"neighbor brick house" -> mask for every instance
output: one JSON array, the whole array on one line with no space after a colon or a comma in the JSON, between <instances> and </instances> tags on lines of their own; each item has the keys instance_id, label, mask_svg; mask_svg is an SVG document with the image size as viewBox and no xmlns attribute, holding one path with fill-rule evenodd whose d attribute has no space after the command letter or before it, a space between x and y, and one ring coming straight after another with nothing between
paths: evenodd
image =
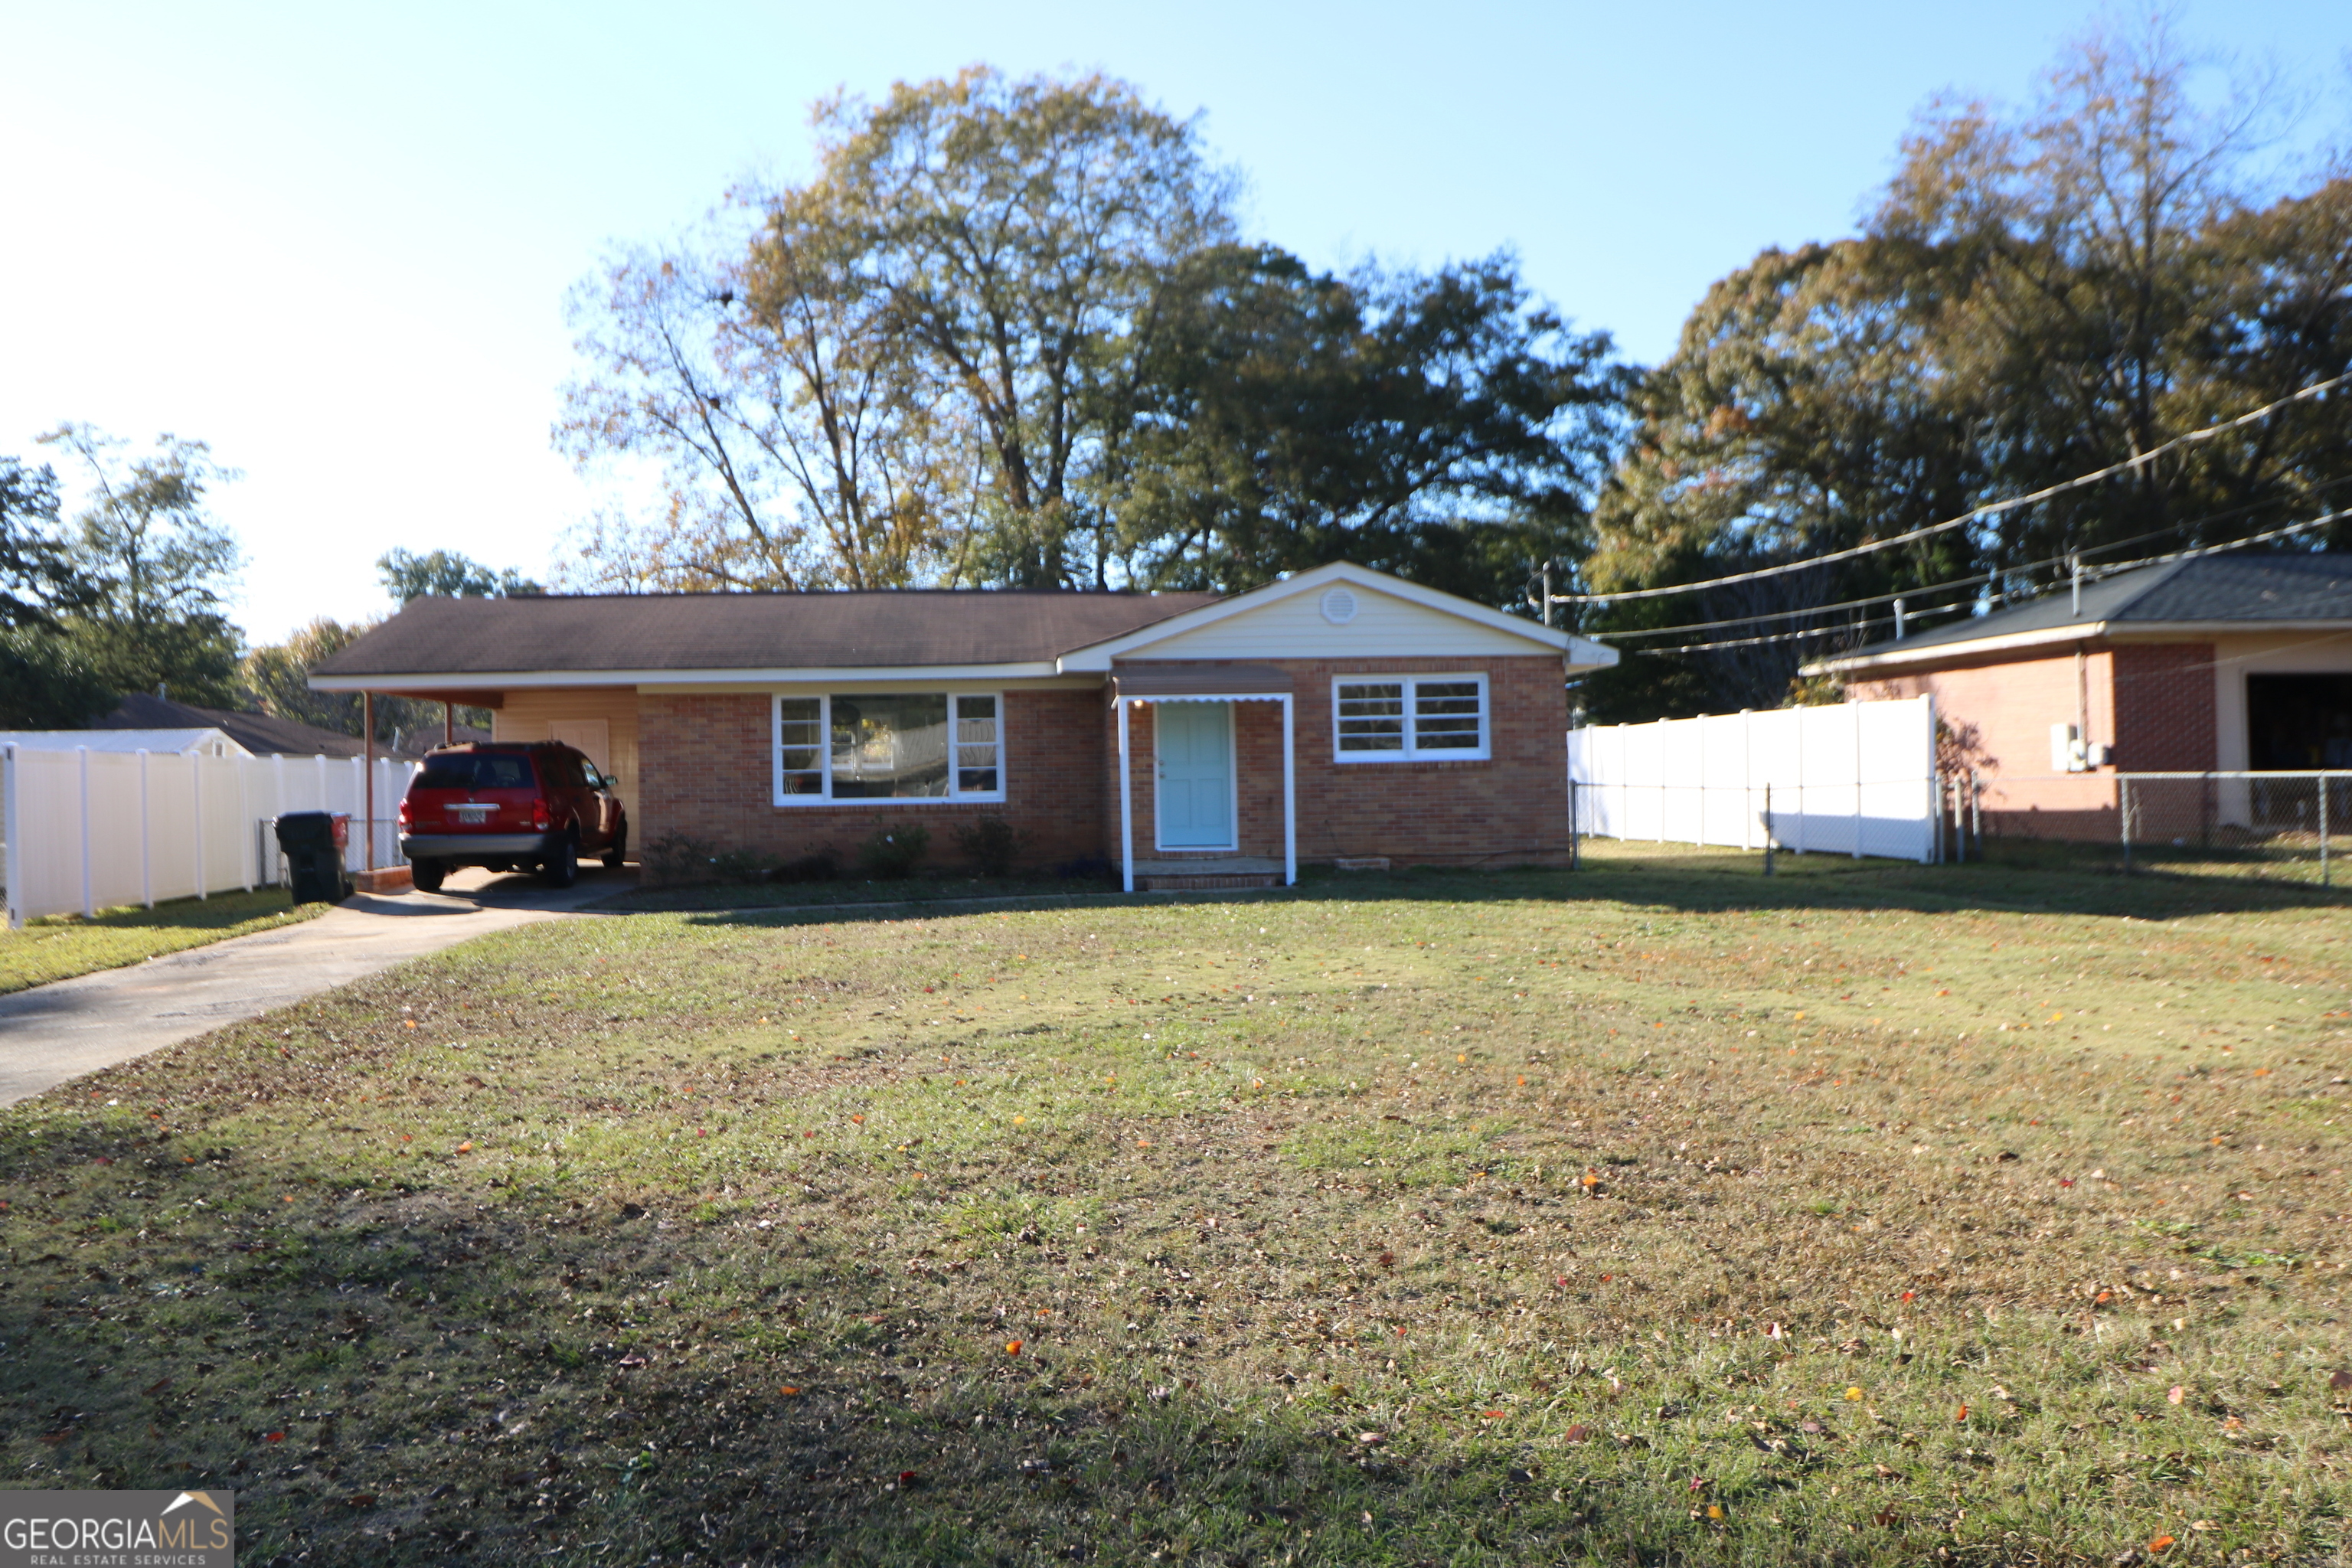
<instances>
[{"instance_id":1,"label":"neighbor brick house","mask_svg":"<svg viewBox=\"0 0 2352 1568\"><path fill-rule=\"evenodd\" d=\"M846 859L869 834L919 824L929 829L934 861L952 861L952 829L992 815L1020 829L1031 866L1108 860L1133 885L1183 877L1294 878L1297 862L1383 857L1396 864L1518 864L1565 858L1564 679L1616 662L1610 647L1343 563L1242 595L961 591L418 599L319 668L313 687L419 697L492 709L498 739L559 739L581 747L617 781L641 847L677 838L781 862L829 849Z\"/></svg>"},{"instance_id":2,"label":"neighbor brick house","mask_svg":"<svg viewBox=\"0 0 2352 1568\"><path fill-rule=\"evenodd\" d=\"M1851 699L1934 697L1948 755L1979 771L1994 831L2049 837L2112 839L2117 833L2118 773L2271 773L2352 767L2352 554L2233 552L2138 568L1808 667L1807 672L1840 676ZM2199 823L2252 827L2267 799L2303 799L2225 779L2197 794Z\"/></svg>"}]
</instances>

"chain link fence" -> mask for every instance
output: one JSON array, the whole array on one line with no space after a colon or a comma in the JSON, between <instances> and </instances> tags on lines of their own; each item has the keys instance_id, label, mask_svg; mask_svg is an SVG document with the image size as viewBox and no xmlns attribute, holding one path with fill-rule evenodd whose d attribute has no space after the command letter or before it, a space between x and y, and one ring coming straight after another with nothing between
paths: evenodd
<instances>
[{"instance_id":1,"label":"chain link fence","mask_svg":"<svg viewBox=\"0 0 2352 1568\"><path fill-rule=\"evenodd\" d=\"M2063 855L2111 859L2120 869L2257 876L2332 886L2352 845L2352 771L2142 773L2033 775L1947 773L1940 802L1945 841L1958 858L2030 860Z\"/></svg>"}]
</instances>

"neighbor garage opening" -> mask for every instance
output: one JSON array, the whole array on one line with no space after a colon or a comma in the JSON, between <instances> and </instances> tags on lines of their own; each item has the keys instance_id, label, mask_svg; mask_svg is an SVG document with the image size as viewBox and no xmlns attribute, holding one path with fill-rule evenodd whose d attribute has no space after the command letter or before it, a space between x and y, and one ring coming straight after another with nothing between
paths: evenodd
<instances>
[{"instance_id":1,"label":"neighbor garage opening","mask_svg":"<svg viewBox=\"0 0 2352 1568\"><path fill-rule=\"evenodd\" d=\"M2352 673L2254 675L2247 676L2247 709L2249 731L2249 767L2259 772L2352 768Z\"/></svg>"}]
</instances>

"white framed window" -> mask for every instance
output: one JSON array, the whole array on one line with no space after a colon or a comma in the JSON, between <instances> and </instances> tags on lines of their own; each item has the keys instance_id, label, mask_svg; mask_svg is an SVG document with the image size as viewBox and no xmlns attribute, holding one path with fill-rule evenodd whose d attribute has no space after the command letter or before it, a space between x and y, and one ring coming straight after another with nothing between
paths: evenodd
<instances>
[{"instance_id":1,"label":"white framed window","mask_svg":"<svg viewBox=\"0 0 2352 1568\"><path fill-rule=\"evenodd\" d=\"M779 805L926 801L1001 802L1005 799L1002 695L914 692L776 696L773 713L774 803Z\"/></svg>"},{"instance_id":2,"label":"white framed window","mask_svg":"<svg viewBox=\"0 0 2352 1568\"><path fill-rule=\"evenodd\" d=\"M1489 755L1487 686L1484 674L1451 675L1373 675L1336 678L1333 682L1334 757L1341 763L1486 759Z\"/></svg>"}]
</instances>

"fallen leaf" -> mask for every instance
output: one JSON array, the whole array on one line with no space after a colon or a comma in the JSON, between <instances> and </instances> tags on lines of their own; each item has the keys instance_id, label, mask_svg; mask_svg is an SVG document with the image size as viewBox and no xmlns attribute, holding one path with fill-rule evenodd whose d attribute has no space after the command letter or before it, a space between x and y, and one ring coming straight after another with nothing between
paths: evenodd
<instances>
[{"instance_id":1,"label":"fallen leaf","mask_svg":"<svg viewBox=\"0 0 2352 1568\"><path fill-rule=\"evenodd\" d=\"M1709 1504L1706 1510L1706 1515L1710 1521L1722 1521L1725 1517L1725 1510L1720 1504Z\"/></svg>"},{"instance_id":2,"label":"fallen leaf","mask_svg":"<svg viewBox=\"0 0 2352 1568\"><path fill-rule=\"evenodd\" d=\"M1359 1434L1358 1442L1369 1446L1378 1446L1386 1442L1386 1434L1377 1431L1369 1431Z\"/></svg>"},{"instance_id":3,"label":"fallen leaf","mask_svg":"<svg viewBox=\"0 0 2352 1568\"><path fill-rule=\"evenodd\" d=\"M801 1394L802 1391L799 1387L789 1385L784 1385L780 1388L780 1393L782 1396L791 1397L795 1397Z\"/></svg>"},{"instance_id":4,"label":"fallen leaf","mask_svg":"<svg viewBox=\"0 0 2352 1568\"><path fill-rule=\"evenodd\" d=\"M1017 1356L1022 1350L1024 1342L1018 1340L1013 1340L1006 1342L1004 1349L1007 1355Z\"/></svg>"},{"instance_id":5,"label":"fallen leaf","mask_svg":"<svg viewBox=\"0 0 2352 1568\"><path fill-rule=\"evenodd\" d=\"M911 1470L898 1472L898 1487L902 1489L911 1489L919 1480L918 1472Z\"/></svg>"},{"instance_id":6,"label":"fallen leaf","mask_svg":"<svg viewBox=\"0 0 2352 1568\"><path fill-rule=\"evenodd\" d=\"M1583 1424L1575 1424L1569 1426L1563 1434L1564 1441L1572 1444L1580 1444L1588 1440L1591 1435L1591 1429Z\"/></svg>"},{"instance_id":7,"label":"fallen leaf","mask_svg":"<svg viewBox=\"0 0 2352 1568\"><path fill-rule=\"evenodd\" d=\"M472 1152L475 1146L471 1141L465 1141L458 1146L457 1152L464 1153Z\"/></svg>"},{"instance_id":8,"label":"fallen leaf","mask_svg":"<svg viewBox=\"0 0 2352 1568\"><path fill-rule=\"evenodd\" d=\"M2329 1376L2329 1385L2332 1390L2340 1391L2352 1390L2352 1371L2343 1370L2336 1370Z\"/></svg>"},{"instance_id":9,"label":"fallen leaf","mask_svg":"<svg viewBox=\"0 0 2352 1568\"><path fill-rule=\"evenodd\" d=\"M1500 1410L1488 1410L1482 1413L1484 1419L1492 1420L1500 1420L1507 1418L1507 1412Z\"/></svg>"},{"instance_id":10,"label":"fallen leaf","mask_svg":"<svg viewBox=\"0 0 2352 1568\"><path fill-rule=\"evenodd\" d=\"M1847 1388L1843 1397L1849 1402L1861 1402L1865 1396L1864 1389L1858 1385L1853 1385Z\"/></svg>"},{"instance_id":11,"label":"fallen leaf","mask_svg":"<svg viewBox=\"0 0 2352 1568\"><path fill-rule=\"evenodd\" d=\"M853 1114L850 1119L853 1123L862 1124L865 1119L862 1113L860 1114Z\"/></svg>"},{"instance_id":12,"label":"fallen leaf","mask_svg":"<svg viewBox=\"0 0 2352 1568\"><path fill-rule=\"evenodd\" d=\"M265 1433L265 1441L272 1444L280 1443L285 1439L286 1434L282 1430Z\"/></svg>"},{"instance_id":13,"label":"fallen leaf","mask_svg":"<svg viewBox=\"0 0 2352 1568\"><path fill-rule=\"evenodd\" d=\"M1964 1404L1958 1407L1955 1417L1956 1424L1964 1424L1968 1421L1969 1415L1969 1406Z\"/></svg>"},{"instance_id":14,"label":"fallen leaf","mask_svg":"<svg viewBox=\"0 0 2352 1568\"><path fill-rule=\"evenodd\" d=\"M2177 1538L2169 1534L2165 1534L2158 1537L2148 1542L2147 1549L2150 1553L2160 1553L2176 1543Z\"/></svg>"},{"instance_id":15,"label":"fallen leaf","mask_svg":"<svg viewBox=\"0 0 2352 1568\"><path fill-rule=\"evenodd\" d=\"M2168 1391L2167 1399L2169 1404L2179 1405L2184 1402L2186 1395L2185 1386L2174 1385Z\"/></svg>"}]
</instances>

